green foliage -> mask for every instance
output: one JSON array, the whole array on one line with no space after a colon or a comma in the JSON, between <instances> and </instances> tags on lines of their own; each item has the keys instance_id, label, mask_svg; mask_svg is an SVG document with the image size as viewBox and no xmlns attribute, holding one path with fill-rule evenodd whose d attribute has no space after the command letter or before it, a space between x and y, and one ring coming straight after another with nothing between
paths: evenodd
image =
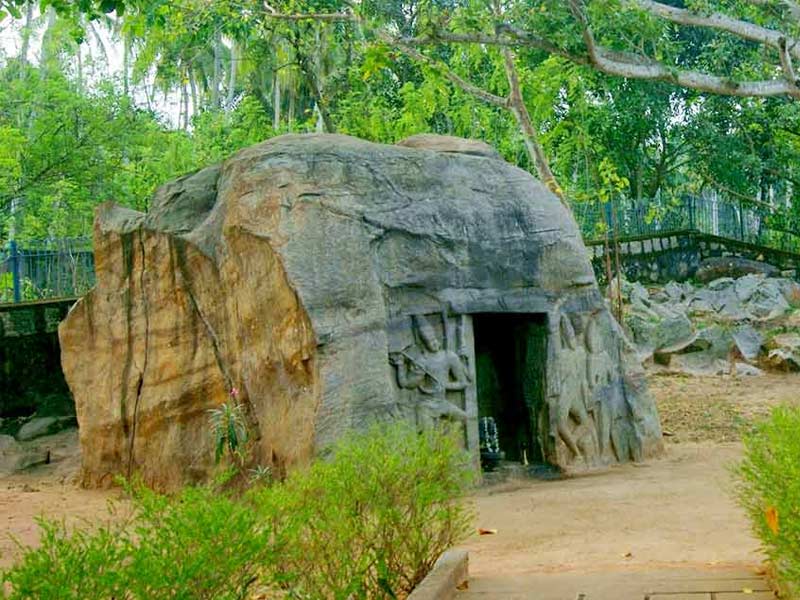
<instances>
[{"instance_id":1,"label":"green foliage","mask_svg":"<svg viewBox=\"0 0 800 600\"><path fill-rule=\"evenodd\" d=\"M51 295L52 291L47 288L43 289L36 286L33 281L26 277L22 277L20 281L21 286L20 293L20 297L21 301L30 301L42 299ZM10 272L0 273L0 303L7 303L14 302L14 297L13 274Z\"/></svg>"},{"instance_id":2,"label":"green foliage","mask_svg":"<svg viewBox=\"0 0 800 600\"><path fill-rule=\"evenodd\" d=\"M0 14L10 15L46 39L39 63L32 67L31 55L0 61L0 243L13 232L18 239L89 235L94 206L108 199L144 211L155 188L178 175L224 159L241 148L285 132L335 131L389 144L414 133L428 132L484 139L508 160L534 172L518 125L507 109L484 103L445 77L447 71L494 95L505 97L509 90L500 49L491 45L446 43L418 46L433 63L416 61L375 39L377 29L416 38L442 33L495 36L497 21L490 2L370 1L355 5L339 0L275 0L269 7L287 13L359 12L361 22L273 19L257 0L187 0L177 3L160 0L43 0L58 15L42 30L41 19L29 25L22 0L0 0ZM776 197L781 202L768 218L771 229L795 229L800 203L793 201L800 192L800 107L785 98L727 98L686 91L668 84L610 77L556 54L525 46L514 49L524 98L555 176L571 202L594 202L611 194L666 202L709 187L741 199ZM622 0L586 0L587 13L596 39L609 48L652 57L678 70L695 69L732 78L774 78L775 50L708 28L678 27ZM573 55L585 56L585 42L567 3L560 0L504 3L502 20ZM88 78L81 72L91 64L84 39L102 26L113 31L113 42L127 59L121 79ZM777 9L739 0L724 3L695 0L684 5L705 12L718 11L797 36ZM156 114L162 96L178 103L177 122L168 123Z\"/></svg>"},{"instance_id":3,"label":"green foliage","mask_svg":"<svg viewBox=\"0 0 800 600\"><path fill-rule=\"evenodd\" d=\"M780 578L794 587L800 586L800 508L797 501L800 496L800 438L797 434L800 429L800 408L784 406L775 409L769 419L761 423L744 439L745 457L737 471L739 501L746 511L767 555L775 567Z\"/></svg>"},{"instance_id":4,"label":"green foliage","mask_svg":"<svg viewBox=\"0 0 800 600\"><path fill-rule=\"evenodd\" d=\"M232 399L216 408L208 411L211 430L215 443L215 459L218 464L226 452L240 464L244 461L244 449L249 437L245 413L243 407L236 400L235 394L232 393Z\"/></svg>"},{"instance_id":5,"label":"green foliage","mask_svg":"<svg viewBox=\"0 0 800 600\"><path fill-rule=\"evenodd\" d=\"M263 486L270 473L265 468L257 471L258 484L237 498L222 492L216 486L186 489L174 497L159 495L138 484L127 486L134 507L131 517L113 516L108 523L93 523L73 528L47 519L40 520L41 546L25 549L18 563L0 576L0 584L11 586L4 596L10 600L41 598L71 600L145 600L156 598L235 600L270 592L271 596L322 600L403 598L428 572L442 551L465 538L470 528L470 513L462 500L472 478L472 465L454 433L430 432L419 434L404 425L384 425L346 438L307 470L292 473L286 482Z\"/></svg>"},{"instance_id":6,"label":"green foliage","mask_svg":"<svg viewBox=\"0 0 800 600\"><path fill-rule=\"evenodd\" d=\"M109 524L90 524L69 529L62 523L42 518L39 522L41 533L41 547L26 549L17 565L2 574L1 580L9 584L13 590L4 597L11 599L106 600L113 598L136 600L159 598L229 600L246 598L262 567L270 562L266 530L246 504L207 488L190 488L173 498L158 495L138 485L131 488L135 512L131 518L112 517Z\"/></svg>"},{"instance_id":7,"label":"green foliage","mask_svg":"<svg viewBox=\"0 0 800 600\"><path fill-rule=\"evenodd\" d=\"M270 520L275 536L276 575L283 585L302 598L392 598L405 595L427 574L440 554L449 547L463 540L469 531L471 516L461 500L473 477L469 456L461 449L455 433L430 432L418 434L408 426L376 426L366 433L351 435L336 446L330 459L316 462L310 469L292 474L285 483L255 495L254 500L259 510Z\"/></svg>"}]
</instances>

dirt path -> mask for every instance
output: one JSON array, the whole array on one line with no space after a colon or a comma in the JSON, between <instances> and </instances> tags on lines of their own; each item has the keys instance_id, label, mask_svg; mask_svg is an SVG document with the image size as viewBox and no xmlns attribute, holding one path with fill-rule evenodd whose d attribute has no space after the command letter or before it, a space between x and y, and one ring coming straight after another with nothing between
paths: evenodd
<instances>
[{"instance_id":1,"label":"dirt path","mask_svg":"<svg viewBox=\"0 0 800 600\"><path fill-rule=\"evenodd\" d=\"M557 572L664 566L756 565L762 560L743 514L731 499L732 486L727 467L741 454L737 444L688 443L670 447L665 458L641 466L625 465L600 474L553 482L523 481L481 491L476 498L479 527L498 530L497 535L475 536L468 544L471 560L471 572L476 576L495 573Z\"/></svg>"},{"instance_id":2,"label":"dirt path","mask_svg":"<svg viewBox=\"0 0 800 600\"><path fill-rule=\"evenodd\" d=\"M763 558L743 514L733 499L735 491L729 468L741 457L740 435L775 404L798 401L799 375L769 375L761 377L735 379L715 377L651 377L651 388L659 404L665 431L670 432L664 458L641 465L623 465L598 474L555 482L520 481L480 491L475 498L479 527L498 530L496 535L474 536L466 545L470 553L471 587L459 599L614 600L670 599L721 600L772 598L760 573Z\"/></svg>"},{"instance_id":3,"label":"dirt path","mask_svg":"<svg viewBox=\"0 0 800 600\"><path fill-rule=\"evenodd\" d=\"M739 433L776 403L797 401L800 375L769 375L764 377L735 379L712 377L652 377L650 386L658 400L665 428L669 433L666 457L640 466L624 465L599 474L556 482L522 481L479 491L475 496L479 527L498 529L497 535L474 537L468 542L473 579L470 591L462 594L464 600L472 598L574 600L586 592L585 600L643 600L642 590L663 587L710 586L719 580L732 589L717 588L716 600L736 599L735 588L758 592L764 581L753 577L762 559L744 516L732 500L733 488L728 468L740 456ZM81 490L72 483L78 462L73 438L67 434L54 442L54 464L26 475L0 481L0 567L10 565L17 551L8 533L27 543L35 543L38 537L34 518L41 514L73 521L107 517L106 501L119 495L115 492ZM768 596L756 592L743 597L752 600ZM707 600L712 595L692 594L692 600Z\"/></svg>"},{"instance_id":4,"label":"dirt path","mask_svg":"<svg viewBox=\"0 0 800 600\"><path fill-rule=\"evenodd\" d=\"M70 431L40 439L37 443L50 449L52 454L52 464L38 468L28 473L0 479L0 569L12 564L19 551L15 539L27 546L38 542L39 534L35 518L44 515L52 519L63 519L69 524L85 521L95 523L108 516L108 501L119 497L119 492L102 490L85 490L74 485L79 463L77 431Z\"/></svg>"}]
</instances>

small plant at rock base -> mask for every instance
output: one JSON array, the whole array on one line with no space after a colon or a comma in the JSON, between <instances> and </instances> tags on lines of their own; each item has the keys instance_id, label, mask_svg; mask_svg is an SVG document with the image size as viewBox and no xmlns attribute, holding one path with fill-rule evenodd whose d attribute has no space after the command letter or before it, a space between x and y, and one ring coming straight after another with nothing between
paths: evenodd
<instances>
[{"instance_id":1,"label":"small plant at rock base","mask_svg":"<svg viewBox=\"0 0 800 600\"><path fill-rule=\"evenodd\" d=\"M243 407L238 401L238 391L235 387L231 391L231 399L218 407L219 408L208 410L211 429L215 442L215 460L218 464L227 451L241 465L245 460L244 449L249 437L245 413Z\"/></svg>"},{"instance_id":2,"label":"small plant at rock base","mask_svg":"<svg viewBox=\"0 0 800 600\"><path fill-rule=\"evenodd\" d=\"M249 480L250 485L266 485L272 483L273 476L271 467L262 465L258 465L248 471L250 475Z\"/></svg>"}]
</instances>

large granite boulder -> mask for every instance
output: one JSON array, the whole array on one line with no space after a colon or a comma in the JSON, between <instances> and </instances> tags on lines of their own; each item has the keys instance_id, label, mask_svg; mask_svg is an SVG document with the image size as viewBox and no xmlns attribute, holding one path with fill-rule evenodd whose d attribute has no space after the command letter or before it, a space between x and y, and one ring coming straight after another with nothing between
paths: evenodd
<instances>
[{"instance_id":1,"label":"large granite boulder","mask_svg":"<svg viewBox=\"0 0 800 600\"><path fill-rule=\"evenodd\" d=\"M106 203L97 210L95 229L97 286L75 306L60 328L63 368L77 404L85 485L103 485L116 475L137 472L153 486L169 488L206 478L214 466L207 411L227 400L231 389L238 388L254 438L252 461L271 465L276 474L303 462L345 432L382 418L408 419L423 427L444 418L462 424L465 445L478 457L478 416L496 416L507 445L507 454L577 470L610 462L646 458L662 448L658 417L634 353L604 305L576 224L560 202L530 175L475 144L428 138L397 146L378 145L345 136L289 134L241 151L229 160L166 184L155 195L147 215ZM491 388L506 391L489 399Z\"/></svg>"}]
</instances>

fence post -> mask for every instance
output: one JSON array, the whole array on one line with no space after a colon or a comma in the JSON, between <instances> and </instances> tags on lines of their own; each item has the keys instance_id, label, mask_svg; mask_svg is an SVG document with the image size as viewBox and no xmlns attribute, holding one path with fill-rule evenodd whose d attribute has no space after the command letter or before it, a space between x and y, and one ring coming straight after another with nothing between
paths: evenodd
<instances>
[{"instance_id":1,"label":"fence post","mask_svg":"<svg viewBox=\"0 0 800 600\"><path fill-rule=\"evenodd\" d=\"M612 198L603 204L604 211L604 215L607 229L610 233L612 230L612 211L611 206Z\"/></svg>"},{"instance_id":2,"label":"fence post","mask_svg":"<svg viewBox=\"0 0 800 600\"><path fill-rule=\"evenodd\" d=\"M20 261L18 249L16 241L12 240L10 243L10 253L13 287L14 303L21 303L21 292L20 269Z\"/></svg>"},{"instance_id":3,"label":"fence post","mask_svg":"<svg viewBox=\"0 0 800 600\"><path fill-rule=\"evenodd\" d=\"M744 221L745 217L745 209L743 201L740 198L739 203L739 214L740 236L742 242L746 241L745 236L745 225Z\"/></svg>"},{"instance_id":4,"label":"fence post","mask_svg":"<svg viewBox=\"0 0 800 600\"><path fill-rule=\"evenodd\" d=\"M687 198L689 207L689 229L693 231L696 229L695 220L695 199L692 195Z\"/></svg>"}]
</instances>

